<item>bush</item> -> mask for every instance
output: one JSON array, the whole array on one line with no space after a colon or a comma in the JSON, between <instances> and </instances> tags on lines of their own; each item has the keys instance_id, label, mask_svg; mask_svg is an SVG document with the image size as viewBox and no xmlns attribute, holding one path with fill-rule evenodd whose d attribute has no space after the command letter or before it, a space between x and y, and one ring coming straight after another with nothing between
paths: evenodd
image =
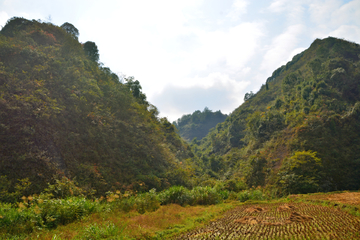
<instances>
[{"instance_id":1,"label":"bush","mask_svg":"<svg viewBox=\"0 0 360 240\"><path fill-rule=\"evenodd\" d=\"M23 201L15 205L0 203L0 232L4 232L12 234L29 233L38 228L52 228L56 227L60 224L66 224L82 218L84 216L97 211L101 211L101 206L95 202L83 198L75 197L64 199L45 199L41 197L23 197Z\"/></svg>"},{"instance_id":2,"label":"bush","mask_svg":"<svg viewBox=\"0 0 360 240\"><path fill-rule=\"evenodd\" d=\"M11 181L7 179L7 176L3 175L4 176L0 176L0 201L3 202L14 203L20 200L20 197L24 195L31 184L31 183L28 178L18 180L19 182L15 184L14 190L9 192L10 186L12 185Z\"/></svg>"},{"instance_id":3,"label":"bush","mask_svg":"<svg viewBox=\"0 0 360 240\"><path fill-rule=\"evenodd\" d=\"M75 197L64 199L54 199L46 200L42 203L37 205L38 206L43 223L47 228L52 228L57 226L60 224L66 224L82 218L84 216L97 211L99 206L96 202L83 198Z\"/></svg>"},{"instance_id":4,"label":"bush","mask_svg":"<svg viewBox=\"0 0 360 240\"><path fill-rule=\"evenodd\" d=\"M147 211L148 211L152 212L157 210L160 206L160 200L159 202L158 197L156 194L156 189L152 189L147 193L145 193L138 196L135 201L136 209L141 215Z\"/></svg>"},{"instance_id":5,"label":"bush","mask_svg":"<svg viewBox=\"0 0 360 240\"><path fill-rule=\"evenodd\" d=\"M52 194L55 198L64 198L74 196L84 196L85 192L84 190L77 186L76 182L67 178L63 176L61 179L56 179L54 184L48 184L48 187L44 192Z\"/></svg>"},{"instance_id":6,"label":"bush","mask_svg":"<svg viewBox=\"0 0 360 240\"><path fill-rule=\"evenodd\" d=\"M266 197L260 189L256 189L254 190L246 190L239 193L238 194L238 199L240 202L244 202L250 200L254 200L254 201L258 200L259 201L266 200Z\"/></svg>"},{"instance_id":7,"label":"bush","mask_svg":"<svg viewBox=\"0 0 360 240\"><path fill-rule=\"evenodd\" d=\"M120 237L116 238L121 233L123 229L118 227L113 223L107 223L106 225L100 226L96 223L95 223L93 224L92 224L84 230L81 236L79 236L79 239L92 240L103 239L107 239L110 237L115 237L110 239L121 239Z\"/></svg>"},{"instance_id":8,"label":"bush","mask_svg":"<svg viewBox=\"0 0 360 240\"><path fill-rule=\"evenodd\" d=\"M183 206L186 205L203 205L216 204L220 202L228 197L228 191L221 190L217 190L216 188L207 187L203 187L199 186L189 190L181 186L176 186L168 189L159 194L159 198L162 205L167 205L165 204L173 203L178 204Z\"/></svg>"},{"instance_id":9,"label":"bush","mask_svg":"<svg viewBox=\"0 0 360 240\"><path fill-rule=\"evenodd\" d=\"M222 201L222 197L220 193L217 192L215 188L205 187L194 187L196 188L192 189L190 195L192 199L191 201L191 205L207 205L220 203Z\"/></svg>"},{"instance_id":10,"label":"bush","mask_svg":"<svg viewBox=\"0 0 360 240\"><path fill-rule=\"evenodd\" d=\"M232 180L227 180L224 185L224 189L230 191L238 192L247 189L247 186L245 182L239 179L230 179Z\"/></svg>"},{"instance_id":11,"label":"bush","mask_svg":"<svg viewBox=\"0 0 360 240\"><path fill-rule=\"evenodd\" d=\"M189 190L182 186L174 186L164 191L159 194L159 199L162 205L164 205L173 203L181 205L189 204L190 200L190 194Z\"/></svg>"}]
</instances>

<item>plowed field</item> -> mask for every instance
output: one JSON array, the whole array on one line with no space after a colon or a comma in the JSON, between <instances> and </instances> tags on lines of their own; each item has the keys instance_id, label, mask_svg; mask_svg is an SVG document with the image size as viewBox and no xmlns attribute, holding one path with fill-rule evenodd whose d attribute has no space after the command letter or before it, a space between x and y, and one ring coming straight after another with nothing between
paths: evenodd
<instances>
[{"instance_id":1,"label":"plowed field","mask_svg":"<svg viewBox=\"0 0 360 240\"><path fill-rule=\"evenodd\" d=\"M225 213L221 219L211 222L203 228L192 231L177 237L176 239L360 239L360 219L343 211L339 208L315 205L304 203L263 203L265 204L247 205L243 205L235 208Z\"/></svg>"}]
</instances>

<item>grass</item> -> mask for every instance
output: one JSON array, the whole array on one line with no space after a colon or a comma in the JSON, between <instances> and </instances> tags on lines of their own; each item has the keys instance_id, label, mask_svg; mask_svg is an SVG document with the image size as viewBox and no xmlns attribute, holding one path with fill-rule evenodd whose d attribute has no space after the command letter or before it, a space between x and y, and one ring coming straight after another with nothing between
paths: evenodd
<instances>
[{"instance_id":1,"label":"grass","mask_svg":"<svg viewBox=\"0 0 360 240\"><path fill-rule=\"evenodd\" d=\"M162 206L157 210L153 212L148 212L141 214L133 210L127 213L120 211L103 212L93 214L80 221L74 222L64 226L60 226L54 230L37 231L29 235L26 239L40 239L44 240L57 239L105 239L112 236L110 239L167 239L177 234L185 232L196 227L202 226L233 207L236 202L229 202L216 205L202 206L189 206L183 207L176 204L171 204ZM102 236L104 238L96 238Z\"/></svg>"},{"instance_id":2,"label":"grass","mask_svg":"<svg viewBox=\"0 0 360 240\"><path fill-rule=\"evenodd\" d=\"M143 219L151 213L163 208L167 205L177 204L183 207L189 206L210 205L222 206L221 203L225 200L236 200L241 202L250 200L255 201L265 199L265 196L260 189L243 191L239 193L231 192L227 190L208 187L194 187L192 190L182 187L175 186L158 193L153 189L148 192L138 194L131 192L120 193L120 191L112 192L108 192L105 197L101 197L96 199L86 198L81 194L77 196L68 196L73 193L69 190L67 194L61 194L61 198L57 198L50 192L40 194L21 198L20 202L12 203L0 203L0 239L7 239L11 238L28 239L25 237L35 232L41 235L41 232L55 231L58 227L67 226L74 222L82 221L89 216L96 214L104 215L103 220L92 223L100 223L91 227L90 229L99 231L103 228L102 224L112 213L116 212L118 217L124 214L137 213L139 219ZM109 218L109 224L114 224L116 228L125 229L117 232L124 232L123 236L126 236L126 229L131 229L131 232L143 232L150 235L151 237L181 231L192 226L192 224L198 225L206 221L215 216L211 210L209 213L198 217L188 216L192 223L174 223L175 229L168 224L165 228L160 225L158 229L151 228L148 232L143 226L147 229L148 224L138 224L139 228L133 229L132 225L126 226L120 225ZM166 224L172 223L167 216L174 214L170 212L164 215L158 220L151 219L152 223L157 223L161 220ZM63 184L58 184L52 189L64 189ZM179 212L173 215L181 219L181 215ZM52 237L59 239L60 235L57 234ZM188 208L183 208L184 213ZM104 229L109 231L109 226ZM86 225L80 229L86 229ZM70 239L75 236L65 238ZM120 221L123 223L128 221Z\"/></svg>"},{"instance_id":3,"label":"grass","mask_svg":"<svg viewBox=\"0 0 360 240\"><path fill-rule=\"evenodd\" d=\"M329 195L334 197L334 193L324 194L293 195L279 199L270 199L259 189L245 190L238 193L225 191L207 187L197 187L191 190L181 187L173 187L157 194L155 190L140 194L134 194L115 192L109 192L106 197L91 200L80 196L61 199L54 199L42 196L23 197L21 202L13 204L0 203L0 239L86 239L168 239L197 230L202 237L209 235L213 240L222 235L215 235L210 231L200 232L210 223L215 224L224 214L227 210L244 206L272 206L284 204L315 204L317 208L324 207L328 209L344 210L356 217L360 217L359 207L346 204L336 204L326 199ZM317 221L310 229L322 228ZM265 232L264 228L258 228L260 232Z\"/></svg>"}]
</instances>

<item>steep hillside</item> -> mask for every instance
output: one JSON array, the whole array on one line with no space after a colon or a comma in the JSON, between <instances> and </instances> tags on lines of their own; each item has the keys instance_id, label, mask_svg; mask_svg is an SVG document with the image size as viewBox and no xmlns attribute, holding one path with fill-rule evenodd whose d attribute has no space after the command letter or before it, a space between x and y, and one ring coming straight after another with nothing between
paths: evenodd
<instances>
[{"instance_id":1,"label":"steep hillside","mask_svg":"<svg viewBox=\"0 0 360 240\"><path fill-rule=\"evenodd\" d=\"M322 40L317 39L312 44L309 49L295 56L292 61L276 70L256 94L246 94L246 101L204 138L200 144L192 143L193 150L200 161L214 172L213 176L224 179L231 178L240 178L250 186L266 186L274 189L281 194L348 189L360 189L360 126L359 122L360 114L360 45L331 37ZM212 163L219 167L212 168Z\"/></svg>"},{"instance_id":2,"label":"steep hillside","mask_svg":"<svg viewBox=\"0 0 360 240\"><path fill-rule=\"evenodd\" d=\"M156 107L148 103L139 83L132 78L127 79L126 83L120 83L118 76L98 62L99 57L95 43L89 42L82 44L78 42L78 30L68 22L60 27L47 23L42 23L21 18L11 18L0 33L0 172L1 180L6 182L11 190L20 179L28 178L32 182L29 192L39 192L56 177L66 176L77 181L85 189L95 189L100 195L111 189L123 189L144 190L152 188L162 189L172 184L186 184L188 178L191 173L185 160L190 158L191 153L188 146L175 132L175 127L164 118L158 119Z\"/></svg>"},{"instance_id":3,"label":"steep hillside","mask_svg":"<svg viewBox=\"0 0 360 240\"><path fill-rule=\"evenodd\" d=\"M179 131L180 136L184 138L186 141L190 141L196 138L200 140L207 135L210 129L214 127L219 123L224 121L228 115L223 114L219 111L213 112L206 107L202 112L198 110L191 114L184 115L173 123Z\"/></svg>"}]
</instances>

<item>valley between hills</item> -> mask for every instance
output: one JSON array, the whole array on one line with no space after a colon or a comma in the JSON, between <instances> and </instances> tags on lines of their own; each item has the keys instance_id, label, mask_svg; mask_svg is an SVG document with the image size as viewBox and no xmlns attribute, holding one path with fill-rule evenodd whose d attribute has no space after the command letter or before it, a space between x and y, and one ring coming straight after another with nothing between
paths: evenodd
<instances>
[{"instance_id":1,"label":"valley between hills","mask_svg":"<svg viewBox=\"0 0 360 240\"><path fill-rule=\"evenodd\" d=\"M99 62L99 52L95 42L78 42L78 28L69 23L58 26L43 22L14 17L0 30L0 239L360 239L360 213L359 209L360 167L360 45L338 38L315 39L309 48L293 57L291 61L275 70L256 93L250 92L244 95L244 102L228 115L207 108L183 116L172 123L166 118L159 117L159 109L148 101L139 81L134 76L123 79Z\"/></svg>"}]
</instances>

